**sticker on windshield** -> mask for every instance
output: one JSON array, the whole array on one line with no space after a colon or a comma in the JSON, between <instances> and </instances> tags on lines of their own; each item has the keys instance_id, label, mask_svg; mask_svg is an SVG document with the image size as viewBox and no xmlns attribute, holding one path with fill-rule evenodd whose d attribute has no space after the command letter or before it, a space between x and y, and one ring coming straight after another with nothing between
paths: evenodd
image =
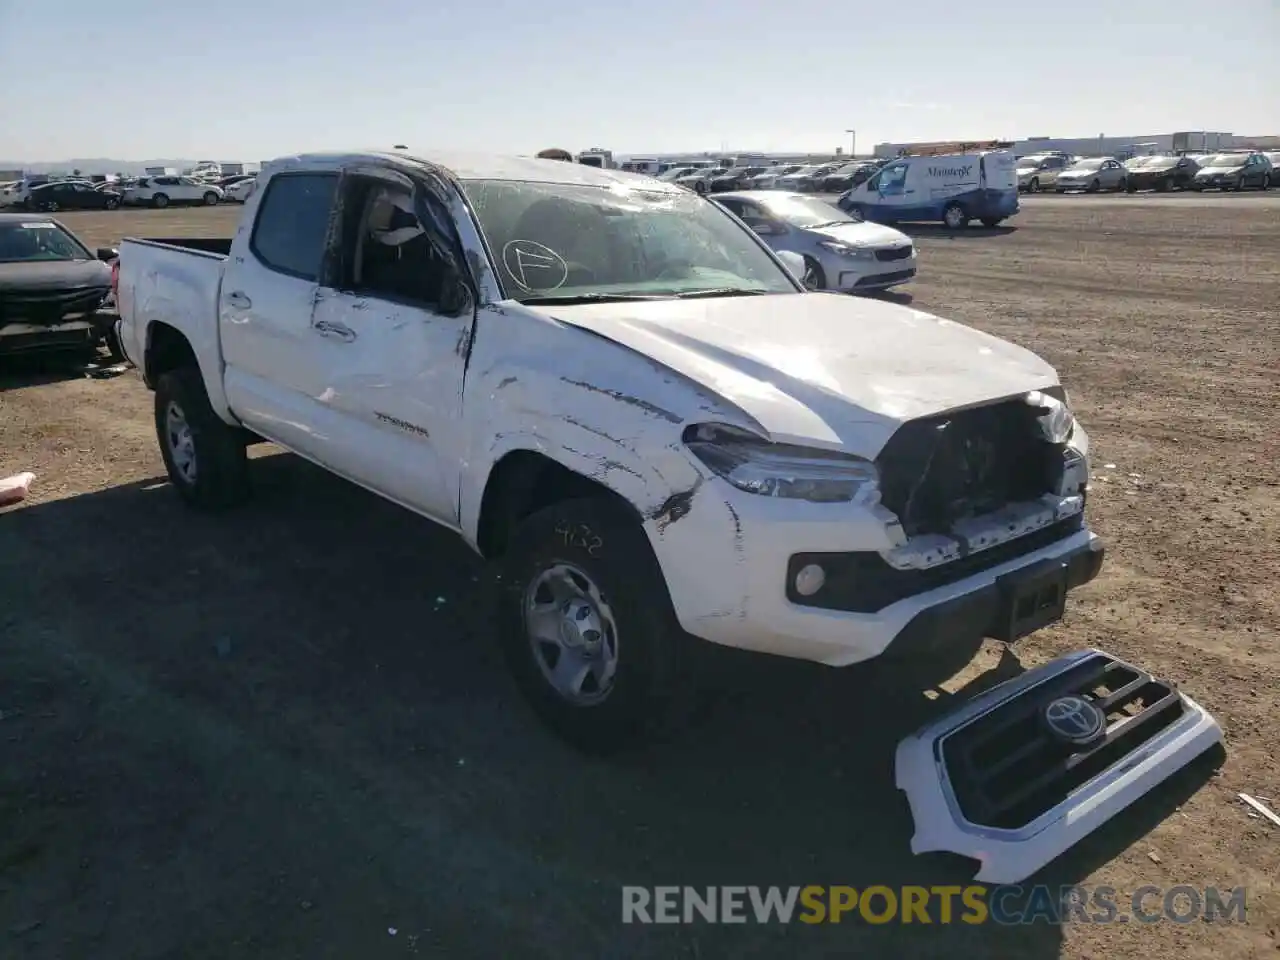
<instances>
[{"instance_id":1,"label":"sticker on windshield","mask_svg":"<svg viewBox=\"0 0 1280 960\"><path fill-rule=\"evenodd\" d=\"M20 224L21 228L26 229L56 229L56 225L49 221L42 221L38 222L24 222Z\"/></svg>"},{"instance_id":2,"label":"sticker on windshield","mask_svg":"<svg viewBox=\"0 0 1280 960\"><path fill-rule=\"evenodd\" d=\"M527 240L512 240L503 247L503 262L509 275L523 288L530 291L555 290L567 282L569 269L564 259L554 250L542 244Z\"/></svg>"}]
</instances>

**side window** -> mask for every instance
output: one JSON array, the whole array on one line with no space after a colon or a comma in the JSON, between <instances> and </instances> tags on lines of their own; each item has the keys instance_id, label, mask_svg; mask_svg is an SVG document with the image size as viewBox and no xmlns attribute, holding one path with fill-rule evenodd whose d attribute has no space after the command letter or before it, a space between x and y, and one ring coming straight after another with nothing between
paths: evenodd
<instances>
[{"instance_id":1,"label":"side window","mask_svg":"<svg viewBox=\"0 0 1280 960\"><path fill-rule=\"evenodd\" d=\"M883 192L893 188L901 187L904 183L907 175L908 167L906 164L902 164L889 167L883 171L880 177L879 189Z\"/></svg>"},{"instance_id":2,"label":"side window","mask_svg":"<svg viewBox=\"0 0 1280 960\"><path fill-rule=\"evenodd\" d=\"M343 209L358 211L357 219L343 227L343 275L339 280L340 286L357 293L434 309L440 305L450 271L445 261L435 248L430 235L415 213L412 195L406 188L372 179L352 177L346 181Z\"/></svg>"},{"instance_id":3,"label":"side window","mask_svg":"<svg viewBox=\"0 0 1280 960\"><path fill-rule=\"evenodd\" d=\"M333 201L338 178L335 173L284 173L272 178L261 201L250 240L250 249L256 258L270 269L307 280L317 280L324 253Z\"/></svg>"},{"instance_id":4,"label":"side window","mask_svg":"<svg viewBox=\"0 0 1280 960\"><path fill-rule=\"evenodd\" d=\"M744 215L744 206L743 202L735 199L718 199L716 202L736 216L741 217Z\"/></svg>"}]
</instances>

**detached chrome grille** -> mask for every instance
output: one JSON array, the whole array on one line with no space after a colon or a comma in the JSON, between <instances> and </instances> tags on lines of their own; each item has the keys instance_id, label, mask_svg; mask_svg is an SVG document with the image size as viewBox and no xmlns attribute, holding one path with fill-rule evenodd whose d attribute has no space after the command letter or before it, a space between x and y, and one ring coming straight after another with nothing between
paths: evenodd
<instances>
[{"instance_id":1,"label":"detached chrome grille","mask_svg":"<svg viewBox=\"0 0 1280 960\"><path fill-rule=\"evenodd\" d=\"M941 757L956 801L964 818L975 825L1014 830L1027 825L1057 806L1098 775L1126 759L1184 715L1185 703L1172 684L1156 679L1143 670L1099 652L1065 672L1002 703L939 741ZM1069 695L1085 698L1106 715L1105 731L1093 746L1077 750L1054 737L1042 719L1047 705Z\"/></svg>"},{"instance_id":2,"label":"detached chrome grille","mask_svg":"<svg viewBox=\"0 0 1280 960\"><path fill-rule=\"evenodd\" d=\"M908 537L920 533L949 533L952 523L963 518L988 513L1011 502L1028 501L1057 490L1064 470L1063 446L1045 442L1037 424L1038 409L1018 399L905 423L889 441L877 461L880 468L882 503L898 517Z\"/></svg>"},{"instance_id":3,"label":"detached chrome grille","mask_svg":"<svg viewBox=\"0 0 1280 960\"><path fill-rule=\"evenodd\" d=\"M888 262L910 258L913 248L909 245L900 247L887 249L879 249L875 251L877 261Z\"/></svg>"}]
</instances>

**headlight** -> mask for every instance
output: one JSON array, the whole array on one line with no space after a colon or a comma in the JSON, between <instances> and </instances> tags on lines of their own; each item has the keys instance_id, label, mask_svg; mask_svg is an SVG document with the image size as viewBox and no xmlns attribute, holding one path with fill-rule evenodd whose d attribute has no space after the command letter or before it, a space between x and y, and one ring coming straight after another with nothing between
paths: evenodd
<instances>
[{"instance_id":1,"label":"headlight","mask_svg":"<svg viewBox=\"0 0 1280 960\"><path fill-rule=\"evenodd\" d=\"M1025 395L1024 400L1030 405L1043 411L1038 415L1038 424L1045 439L1052 444L1065 444L1070 440L1075 424L1074 417L1070 410L1066 393L1063 388L1058 387L1042 391L1033 391Z\"/></svg>"},{"instance_id":2,"label":"headlight","mask_svg":"<svg viewBox=\"0 0 1280 960\"><path fill-rule=\"evenodd\" d=\"M686 430L685 443L698 459L714 473L741 490L765 496L828 503L854 501L864 492L877 490L878 472L872 462L850 455L768 442L747 432L726 425L702 424Z\"/></svg>"},{"instance_id":3,"label":"headlight","mask_svg":"<svg viewBox=\"0 0 1280 960\"><path fill-rule=\"evenodd\" d=\"M873 256L873 251L851 246L834 241L819 241L819 246L835 254L849 258L856 259L871 259Z\"/></svg>"}]
</instances>

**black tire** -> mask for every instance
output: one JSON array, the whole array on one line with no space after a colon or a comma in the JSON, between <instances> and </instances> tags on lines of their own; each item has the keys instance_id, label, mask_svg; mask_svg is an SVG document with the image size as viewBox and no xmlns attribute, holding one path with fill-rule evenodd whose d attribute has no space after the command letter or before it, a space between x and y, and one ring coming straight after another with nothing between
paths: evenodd
<instances>
[{"instance_id":1,"label":"black tire","mask_svg":"<svg viewBox=\"0 0 1280 960\"><path fill-rule=\"evenodd\" d=\"M1127 193L1132 194L1136 193L1137 188L1132 181L1127 181L1125 185L1125 189ZM1161 189L1158 185L1157 190Z\"/></svg>"},{"instance_id":2,"label":"black tire","mask_svg":"<svg viewBox=\"0 0 1280 960\"><path fill-rule=\"evenodd\" d=\"M498 597L500 643L518 686L535 713L557 736L582 751L598 755L612 754L671 734L683 728L692 717L696 689L689 663L695 641L679 628L661 571L639 521L621 506L603 498L566 500L531 515L514 531L502 561ZM587 576L606 600L614 622L617 657L612 683L602 700L589 704L575 703L563 696L547 678L525 624L525 604L542 573L558 565L569 565Z\"/></svg>"},{"instance_id":3,"label":"black tire","mask_svg":"<svg viewBox=\"0 0 1280 960\"><path fill-rule=\"evenodd\" d=\"M701 195L705 195L708 191L707 185L701 181L696 181L694 185L695 192Z\"/></svg>"},{"instance_id":4,"label":"black tire","mask_svg":"<svg viewBox=\"0 0 1280 960\"><path fill-rule=\"evenodd\" d=\"M1101 188L1100 180L1096 179L1087 187L1087 192L1092 193L1100 192Z\"/></svg>"},{"instance_id":5,"label":"black tire","mask_svg":"<svg viewBox=\"0 0 1280 960\"><path fill-rule=\"evenodd\" d=\"M1040 183L1038 177L1033 177L1029 183L1027 188L1027 192L1033 194L1038 193L1040 189Z\"/></svg>"},{"instance_id":6,"label":"black tire","mask_svg":"<svg viewBox=\"0 0 1280 960\"><path fill-rule=\"evenodd\" d=\"M172 485L183 500L193 507L204 510L218 510L237 505L248 499L250 492L246 445L241 431L223 422L212 410L199 368L183 367L164 374L157 381L154 402L155 425L162 456ZM189 429L195 464L194 476L188 476L177 466L168 429L170 406L175 404Z\"/></svg>"},{"instance_id":7,"label":"black tire","mask_svg":"<svg viewBox=\"0 0 1280 960\"><path fill-rule=\"evenodd\" d=\"M1271 184L1271 178L1270 174L1265 174L1262 181L1260 189L1263 191L1269 191Z\"/></svg>"},{"instance_id":8,"label":"black tire","mask_svg":"<svg viewBox=\"0 0 1280 960\"><path fill-rule=\"evenodd\" d=\"M116 210L120 205L120 201L115 198L109 198L105 203L105 209L110 210Z\"/></svg>"},{"instance_id":9,"label":"black tire","mask_svg":"<svg viewBox=\"0 0 1280 960\"><path fill-rule=\"evenodd\" d=\"M1233 188L1235 192L1242 192L1245 187L1245 181L1243 176L1237 177L1237 179Z\"/></svg>"},{"instance_id":10,"label":"black tire","mask_svg":"<svg viewBox=\"0 0 1280 960\"><path fill-rule=\"evenodd\" d=\"M993 229L997 227L1002 223L1004 218L990 217L981 218L981 222L986 228Z\"/></svg>"},{"instance_id":11,"label":"black tire","mask_svg":"<svg viewBox=\"0 0 1280 960\"><path fill-rule=\"evenodd\" d=\"M1127 190L1128 181L1126 177L1117 182L1116 192L1122 192Z\"/></svg>"},{"instance_id":12,"label":"black tire","mask_svg":"<svg viewBox=\"0 0 1280 960\"><path fill-rule=\"evenodd\" d=\"M808 255L804 259L806 271L802 282L808 290L826 290L825 272L819 263Z\"/></svg>"},{"instance_id":13,"label":"black tire","mask_svg":"<svg viewBox=\"0 0 1280 960\"><path fill-rule=\"evenodd\" d=\"M103 333L103 342L107 349L109 358L114 363L124 362L127 358L117 335L114 323Z\"/></svg>"},{"instance_id":14,"label":"black tire","mask_svg":"<svg viewBox=\"0 0 1280 960\"><path fill-rule=\"evenodd\" d=\"M216 193L210 190L203 195L203 203L208 206L216 205L218 202L218 197Z\"/></svg>"},{"instance_id":15,"label":"black tire","mask_svg":"<svg viewBox=\"0 0 1280 960\"><path fill-rule=\"evenodd\" d=\"M153 196L151 203L153 207L160 209L166 208L169 204L169 199L167 195L163 193L158 193Z\"/></svg>"},{"instance_id":16,"label":"black tire","mask_svg":"<svg viewBox=\"0 0 1280 960\"><path fill-rule=\"evenodd\" d=\"M944 226L948 229L962 229L968 225L970 218L961 206L955 202L947 205L942 214L942 219Z\"/></svg>"}]
</instances>

